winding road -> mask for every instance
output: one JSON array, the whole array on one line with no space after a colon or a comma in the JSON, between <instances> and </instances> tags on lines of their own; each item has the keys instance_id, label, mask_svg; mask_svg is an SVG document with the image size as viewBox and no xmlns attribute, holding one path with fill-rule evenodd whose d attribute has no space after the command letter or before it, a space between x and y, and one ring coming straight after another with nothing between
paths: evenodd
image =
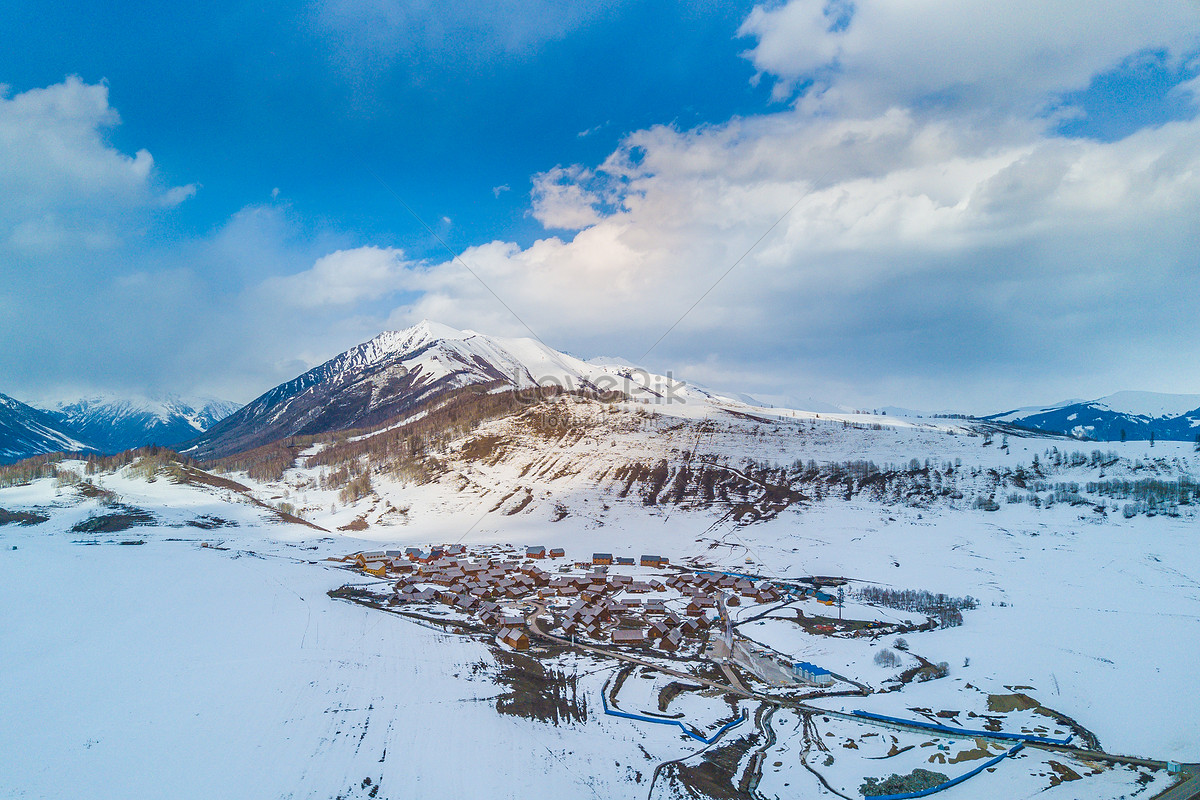
<instances>
[{"instance_id":1,"label":"winding road","mask_svg":"<svg viewBox=\"0 0 1200 800\"><path fill-rule=\"evenodd\" d=\"M537 617L546 612L544 601L539 601L524 619L532 635L547 641L635 664L729 693L775 706L792 708L803 713L850 720L862 724L872 724L891 729L929 734L929 730L916 725L910 726L891 721L879 721L856 716L850 713L830 710L799 701L765 695L745 689L739 682L726 684L662 665L628 653L579 643L548 633L541 628ZM1165 770L1167 762L1159 760L1110 753L1065 745L1056 745L1028 742L1026 746L1080 758ZM1184 765L1192 777L1166 790L1151 800L1195 800L1200 797L1200 765ZM965 732L960 738L969 739L981 738L1007 745L1012 742ZM939 735L950 737L957 736L952 732L939 731Z\"/></svg>"}]
</instances>

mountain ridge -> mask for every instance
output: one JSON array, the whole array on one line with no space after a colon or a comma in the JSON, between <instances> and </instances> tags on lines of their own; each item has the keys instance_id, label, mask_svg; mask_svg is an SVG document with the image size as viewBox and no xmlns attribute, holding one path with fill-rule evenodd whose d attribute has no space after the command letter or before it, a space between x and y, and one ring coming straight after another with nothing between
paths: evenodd
<instances>
[{"instance_id":1,"label":"mountain ridge","mask_svg":"<svg viewBox=\"0 0 1200 800\"><path fill-rule=\"evenodd\" d=\"M1120 391L1094 400L1066 402L1048 406L1030 406L979 418L985 420L1014 424L1040 431L1059 433L1084 438L1110 441L1123 439L1146 440L1151 439L1189 441L1200 435L1200 394L1174 394L1140 391Z\"/></svg>"},{"instance_id":2,"label":"mountain ridge","mask_svg":"<svg viewBox=\"0 0 1200 800\"><path fill-rule=\"evenodd\" d=\"M532 339L494 337L473 331L461 331L426 320L402 331L386 331L267 391L187 445L183 452L200 459L218 458L292 436L309 435L372 425L411 411L445 393L472 385L525 389L552 385L568 391L618 392L649 397L677 396L698 399L709 396L703 390L606 359L604 364L591 363L560 352Z\"/></svg>"},{"instance_id":3,"label":"mountain ridge","mask_svg":"<svg viewBox=\"0 0 1200 800\"><path fill-rule=\"evenodd\" d=\"M114 453L152 444L173 446L196 437L239 408L239 404L213 398L185 398L171 394L152 396L128 396L103 394L84 397L73 401L61 401L45 411L60 421L62 427L106 453Z\"/></svg>"},{"instance_id":4,"label":"mountain ridge","mask_svg":"<svg viewBox=\"0 0 1200 800\"><path fill-rule=\"evenodd\" d=\"M81 441L72 433L64 429L53 415L20 402L4 394L0 394L0 464L15 462L33 456L63 451L82 452L98 450L92 443Z\"/></svg>"}]
</instances>

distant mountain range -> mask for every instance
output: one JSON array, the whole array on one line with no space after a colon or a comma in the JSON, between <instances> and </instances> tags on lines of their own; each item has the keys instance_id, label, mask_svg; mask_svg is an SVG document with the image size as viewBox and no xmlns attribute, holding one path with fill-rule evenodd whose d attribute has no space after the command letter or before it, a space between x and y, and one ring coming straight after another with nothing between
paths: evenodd
<instances>
[{"instance_id":1,"label":"distant mountain range","mask_svg":"<svg viewBox=\"0 0 1200 800\"><path fill-rule=\"evenodd\" d=\"M50 408L38 409L0 394L0 463L12 462L38 454L63 451L87 451L110 454L151 444L174 446L194 438L239 408L239 404L208 398L182 398L171 395L156 397L126 397L103 395L56 403Z\"/></svg>"},{"instance_id":2,"label":"distant mountain range","mask_svg":"<svg viewBox=\"0 0 1200 800\"><path fill-rule=\"evenodd\" d=\"M1015 424L1022 427L1102 441L1137 440L1151 439L1193 441L1200 432L1200 395L1126 391L1089 401L1072 400L1048 406L1023 408L989 416L984 419Z\"/></svg>"},{"instance_id":3,"label":"distant mountain range","mask_svg":"<svg viewBox=\"0 0 1200 800\"><path fill-rule=\"evenodd\" d=\"M68 450L112 453L149 444L170 446L200 460L232 455L285 438L374 426L405 415L418 414L433 400L469 385L521 390L551 383L570 390L616 391L636 399L662 401L668 394L702 414L715 407L736 413L771 416L810 412L835 415L855 413L845 407L789 398L769 398L786 406L780 409L746 394L722 394L647 372L614 359L583 360L554 350L536 340L499 338L424 321L408 329L381 334L268 391L245 406L207 398L135 398L102 396L61 403L40 410L0 395L0 463L42 453ZM1104 398L1017 409L981 418L1047 432L1099 440L1193 440L1200 432L1200 396L1123 391ZM881 412L889 417L922 417L918 412L889 407Z\"/></svg>"},{"instance_id":4,"label":"distant mountain range","mask_svg":"<svg viewBox=\"0 0 1200 800\"><path fill-rule=\"evenodd\" d=\"M193 439L240 408L240 404L209 398L183 398L172 395L133 398L101 395L69 402L61 402L46 411L58 419L63 427L102 452L113 453L150 444L172 446Z\"/></svg>"}]
</instances>

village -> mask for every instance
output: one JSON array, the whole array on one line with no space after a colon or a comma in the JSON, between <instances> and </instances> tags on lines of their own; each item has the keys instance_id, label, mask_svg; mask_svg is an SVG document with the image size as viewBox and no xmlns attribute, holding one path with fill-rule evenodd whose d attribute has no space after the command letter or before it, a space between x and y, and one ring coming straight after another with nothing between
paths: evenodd
<instances>
[{"instance_id":1,"label":"village","mask_svg":"<svg viewBox=\"0 0 1200 800\"><path fill-rule=\"evenodd\" d=\"M456 544L356 553L333 559L363 574L388 581L389 591L379 598L387 607L417 610L444 620L494 632L496 644L517 651L529 650L532 636L585 646L736 664L770 687L824 689L842 680L828 669L775 652L735 634L729 609L742 607L743 620L807 598L827 608L837 601L817 584L806 586L748 575L672 565L667 557L648 553L635 558L599 551L586 560L569 561L563 549L540 546L517 548L508 545L468 546ZM894 629L872 623L814 624L815 634L880 635Z\"/></svg>"}]
</instances>

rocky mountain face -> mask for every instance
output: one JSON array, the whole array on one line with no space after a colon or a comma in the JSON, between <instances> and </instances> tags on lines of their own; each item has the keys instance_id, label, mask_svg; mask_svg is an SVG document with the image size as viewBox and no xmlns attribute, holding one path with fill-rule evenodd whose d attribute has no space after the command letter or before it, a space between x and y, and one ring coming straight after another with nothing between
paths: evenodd
<instances>
[{"instance_id":1,"label":"rocky mountain face","mask_svg":"<svg viewBox=\"0 0 1200 800\"><path fill-rule=\"evenodd\" d=\"M629 396L659 396L672 391L699 401L708 394L661 376L650 375L620 363L588 363L529 339L503 339L425 321L406 330L386 332L265 393L188 444L183 452L198 459L212 459L240 452L290 436L308 435L375 425L407 413L418 413L423 405L454 390L473 385L523 389L541 385L600 392L618 391Z\"/></svg>"},{"instance_id":2,"label":"rocky mountain face","mask_svg":"<svg viewBox=\"0 0 1200 800\"><path fill-rule=\"evenodd\" d=\"M83 441L61 426L60 422L52 415L29 406L0 393L0 463L9 463L40 454L64 451L85 451L98 449L93 445Z\"/></svg>"}]
</instances>

